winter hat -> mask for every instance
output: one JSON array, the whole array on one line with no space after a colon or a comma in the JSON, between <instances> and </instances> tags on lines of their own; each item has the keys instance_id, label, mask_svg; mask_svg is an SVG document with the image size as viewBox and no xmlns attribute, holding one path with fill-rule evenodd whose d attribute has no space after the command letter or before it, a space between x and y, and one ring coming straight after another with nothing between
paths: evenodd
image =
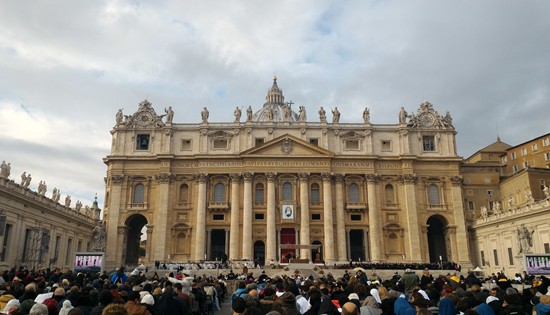
<instances>
[{"instance_id":1,"label":"winter hat","mask_svg":"<svg viewBox=\"0 0 550 315\"><path fill-rule=\"evenodd\" d=\"M143 304L154 305L155 303L154 297L150 294L146 294L141 300L142 305Z\"/></svg>"}]
</instances>

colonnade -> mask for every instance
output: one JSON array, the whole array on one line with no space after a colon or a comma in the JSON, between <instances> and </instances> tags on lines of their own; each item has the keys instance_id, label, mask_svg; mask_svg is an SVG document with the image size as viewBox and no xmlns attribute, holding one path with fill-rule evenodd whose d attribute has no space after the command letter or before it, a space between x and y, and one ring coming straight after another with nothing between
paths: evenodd
<instances>
[{"instance_id":1,"label":"colonnade","mask_svg":"<svg viewBox=\"0 0 550 315\"><path fill-rule=\"evenodd\" d=\"M324 261L328 264L338 261L344 262L349 260L349 240L347 236L345 221L346 221L344 187L344 176L340 174L334 175L327 173L321 174L323 194L323 232L322 249ZM253 259L253 186L253 173L244 173L242 174L229 174L230 180L230 202L229 259ZM265 173L266 181L266 228L265 257L266 261L277 260L279 239L278 240L277 204L279 200L276 195L277 174L272 173ZM198 260L204 259L206 255L208 238L206 224L206 219L208 199L207 192L207 175L199 174L196 179L198 186L198 194L196 224L195 229L195 246L193 259ZM375 184L377 176L367 177L368 191L369 224L372 232L369 241L365 236L364 243L370 249L372 261L379 261L383 260L381 252L381 214L378 204ZM309 178L309 174L299 172L298 177L300 194L297 198L300 213L297 240L298 245L311 245ZM311 249L302 247L299 251L299 258L311 260ZM240 192L241 181L243 181L242 216L242 228L240 224L240 211L241 207ZM334 195L336 202L333 202L333 183L335 191ZM238 241L242 232L242 242Z\"/></svg>"}]
</instances>

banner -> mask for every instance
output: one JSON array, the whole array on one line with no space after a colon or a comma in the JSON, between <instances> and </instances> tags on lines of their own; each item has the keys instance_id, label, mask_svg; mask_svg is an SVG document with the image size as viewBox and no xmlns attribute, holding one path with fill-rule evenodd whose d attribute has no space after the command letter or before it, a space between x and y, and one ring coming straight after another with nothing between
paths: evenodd
<instances>
[{"instance_id":1,"label":"banner","mask_svg":"<svg viewBox=\"0 0 550 315\"><path fill-rule=\"evenodd\" d=\"M294 205L282 205L282 219L285 220L293 220L294 218Z\"/></svg>"}]
</instances>

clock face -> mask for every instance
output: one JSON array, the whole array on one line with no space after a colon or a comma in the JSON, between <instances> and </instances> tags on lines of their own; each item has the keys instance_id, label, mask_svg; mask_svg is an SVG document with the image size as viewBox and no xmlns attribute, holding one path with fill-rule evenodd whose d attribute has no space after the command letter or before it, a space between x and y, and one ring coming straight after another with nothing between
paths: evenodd
<instances>
[{"instance_id":1,"label":"clock face","mask_svg":"<svg viewBox=\"0 0 550 315\"><path fill-rule=\"evenodd\" d=\"M435 121L435 117L430 113L424 113L420 115L419 120L422 126L427 127L432 127Z\"/></svg>"},{"instance_id":2,"label":"clock face","mask_svg":"<svg viewBox=\"0 0 550 315\"><path fill-rule=\"evenodd\" d=\"M140 125L145 125L143 126L150 124L152 121L152 114L148 112L142 112L138 114L137 121Z\"/></svg>"}]
</instances>

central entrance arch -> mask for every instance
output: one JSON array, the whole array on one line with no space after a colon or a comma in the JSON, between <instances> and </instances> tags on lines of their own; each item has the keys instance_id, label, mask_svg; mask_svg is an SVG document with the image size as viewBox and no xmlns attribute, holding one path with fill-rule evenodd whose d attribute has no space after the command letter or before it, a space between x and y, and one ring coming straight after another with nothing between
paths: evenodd
<instances>
[{"instance_id":1,"label":"central entrance arch","mask_svg":"<svg viewBox=\"0 0 550 315\"><path fill-rule=\"evenodd\" d=\"M428 241L430 262L448 262L447 247L448 247L447 240L447 235L446 231L448 226L448 222L443 216L439 215L434 215L429 218L427 222L428 226Z\"/></svg>"},{"instance_id":2,"label":"central entrance arch","mask_svg":"<svg viewBox=\"0 0 550 315\"><path fill-rule=\"evenodd\" d=\"M125 264L132 265L138 264L139 259L140 255L140 247L142 231L144 227L147 223L147 219L143 215L139 214L133 214L127 218L125 224L127 231L125 246L125 258L124 260Z\"/></svg>"}]
</instances>

